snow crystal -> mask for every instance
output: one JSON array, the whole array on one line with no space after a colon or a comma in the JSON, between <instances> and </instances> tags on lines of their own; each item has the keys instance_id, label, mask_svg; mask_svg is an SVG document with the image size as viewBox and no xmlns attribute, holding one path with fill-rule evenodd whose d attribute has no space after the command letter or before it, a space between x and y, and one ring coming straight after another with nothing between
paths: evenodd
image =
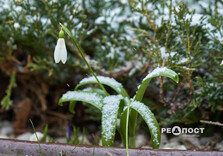
<instances>
[{"instance_id":1,"label":"snow crystal","mask_svg":"<svg viewBox=\"0 0 223 156\"><path fill-rule=\"evenodd\" d=\"M95 30L96 29L92 29L88 31L87 34L87 35L91 35Z\"/></svg>"},{"instance_id":2,"label":"snow crystal","mask_svg":"<svg viewBox=\"0 0 223 156\"><path fill-rule=\"evenodd\" d=\"M14 26L17 30L20 26L19 23L15 22L17 23L14 23Z\"/></svg>"},{"instance_id":3,"label":"snow crystal","mask_svg":"<svg viewBox=\"0 0 223 156\"><path fill-rule=\"evenodd\" d=\"M223 41L223 37L220 31L217 31L217 32L213 34L215 38L217 38L221 43Z\"/></svg>"},{"instance_id":4,"label":"snow crystal","mask_svg":"<svg viewBox=\"0 0 223 156\"><path fill-rule=\"evenodd\" d=\"M198 14L197 13L191 16L191 15L187 14L186 17L187 20L190 20L191 19L191 26L200 25L202 17L204 16L202 14ZM192 19L191 18L192 18Z\"/></svg>"},{"instance_id":5,"label":"snow crystal","mask_svg":"<svg viewBox=\"0 0 223 156\"><path fill-rule=\"evenodd\" d=\"M103 133L105 137L105 141L109 141L107 140L112 139L113 133L115 131L113 131L116 126L117 114L119 108L120 100L124 98L120 95L111 95L113 96L108 96L104 98L104 104L102 112L103 117L102 118L102 135Z\"/></svg>"},{"instance_id":6,"label":"snow crystal","mask_svg":"<svg viewBox=\"0 0 223 156\"><path fill-rule=\"evenodd\" d=\"M157 127L155 126L153 121L155 120L152 119L152 115L150 114L153 114L149 109L147 106L140 102L136 101L135 101L130 104L131 108L132 108L138 111L140 114L144 119L151 131L154 136L154 137L153 141L157 143L155 144L159 144L159 141L157 137L157 132L159 131Z\"/></svg>"},{"instance_id":7,"label":"snow crystal","mask_svg":"<svg viewBox=\"0 0 223 156\"><path fill-rule=\"evenodd\" d=\"M110 51L106 56L106 58L109 58L114 59L116 51L114 47L110 47Z\"/></svg>"},{"instance_id":8,"label":"snow crystal","mask_svg":"<svg viewBox=\"0 0 223 156\"><path fill-rule=\"evenodd\" d=\"M182 58L181 60L176 63L178 64L182 64L187 62L188 60L188 58Z\"/></svg>"},{"instance_id":9,"label":"snow crystal","mask_svg":"<svg viewBox=\"0 0 223 156\"><path fill-rule=\"evenodd\" d=\"M47 24L48 19L44 17L41 18L41 22L43 25Z\"/></svg>"},{"instance_id":10,"label":"snow crystal","mask_svg":"<svg viewBox=\"0 0 223 156\"><path fill-rule=\"evenodd\" d=\"M128 0L121 0L120 3L124 4L128 4Z\"/></svg>"},{"instance_id":11,"label":"snow crystal","mask_svg":"<svg viewBox=\"0 0 223 156\"><path fill-rule=\"evenodd\" d=\"M218 2L217 3L217 10L220 15L223 15L223 7L222 3Z\"/></svg>"},{"instance_id":12,"label":"snow crystal","mask_svg":"<svg viewBox=\"0 0 223 156\"><path fill-rule=\"evenodd\" d=\"M78 29L82 28L82 23L78 23L80 24L76 25L77 30Z\"/></svg>"},{"instance_id":13,"label":"snow crystal","mask_svg":"<svg viewBox=\"0 0 223 156\"><path fill-rule=\"evenodd\" d=\"M178 53L176 52L170 52L170 56L173 57Z\"/></svg>"},{"instance_id":14,"label":"snow crystal","mask_svg":"<svg viewBox=\"0 0 223 156\"><path fill-rule=\"evenodd\" d=\"M208 9L209 8L209 4L207 2L199 1L198 4L202 6L204 9Z\"/></svg>"},{"instance_id":15,"label":"snow crystal","mask_svg":"<svg viewBox=\"0 0 223 156\"><path fill-rule=\"evenodd\" d=\"M15 10L17 11L15 12L21 12L22 11L22 7L20 6L16 6Z\"/></svg>"},{"instance_id":16,"label":"snow crystal","mask_svg":"<svg viewBox=\"0 0 223 156\"><path fill-rule=\"evenodd\" d=\"M189 6L189 10L191 11L195 10L196 13L201 13L202 11L202 7L197 3L192 4L194 5Z\"/></svg>"},{"instance_id":17,"label":"snow crystal","mask_svg":"<svg viewBox=\"0 0 223 156\"><path fill-rule=\"evenodd\" d=\"M162 20L165 19L165 20L169 19L169 15L161 15L157 17L155 21L155 23L159 28L162 24ZM158 14L158 13L157 12L157 14Z\"/></svg>"},{"instance_id":18,"label":"snow crystal","mask_svg":"<svg viewBox=\"0 0 223 156\"><path fill-rule=\"evenodd\" d=\"M22 28L21 26L22 32L23 34L27 33L28 29L28 27L27 26L23 26Z\"/></svg>"},{"instance_id":19,"label":"snow crystal","mask_svg":"<svg viewBox=\"0 0 223 156\"><path fill-rule=\"evenodd\" d=\"M63 93L62 99L70 99L68 100L75 99L82 100L90 103L94 103L98 105L99 105L100 108L98 109L101 109L103 105L101 101L102 99L103 98L95 93L88 93L73 91L70 91L66 92L64 95Z\"/></svg>"},{"instance_id":20,"label":"snow crystal","mask_svg":"<svg viewBox=\"0 0 223 156\"><path fill-rule=\"evenodd\" d=\"M122 9L123 8L113 8L110 12L110 16L112 17L116 15L119 15L121 13Z\"/></svg>"},{"instance_id":21,"label":"snow crystal","mask_svg":"<svg viewBox=\"0 0 223 156\"><path fill-rule=\"evenodd\" d=\"M128 74L130 76L132 76L134 74L143 67L143 66L142 62L138 61L134 62L134 68L132 68Z\"/></svg>"},{"instance_id":22,"label":"snow crystal","mask_svg":"<svg viewBox=\"0 0 223 156\"><path fill-rule=\"evenodd\" d=\"M10 5L5 3L2 7L5 9L10 9Z\"/></svg>"},{"instance_id":23,"label":"snow crystal","mask_svg":"<svg viewBox=\"0 0 223 156\"><path fill-rule=\"evenodd\" d=\"M161 47L160 50L162 60L163 59L168 59L168 54L166 52L165 47Z\"/></svg>"},{"instance_id":24,"label":"snow crystal","mask_svg":"<svg viewBox=\"0 0 223 156\"><path fill-rule=\"evenodd\" d=\"M115 87L120 93L121 91L122 84L117 82L115 79L107 77L101 76L97 76L97 77L101 83L110 84L110 85ZM92 77L82 79L80 82L81 83L87 83L92 81L97 82L95 78L95 77L92 76Z\"/></svg>"}]
</instances>

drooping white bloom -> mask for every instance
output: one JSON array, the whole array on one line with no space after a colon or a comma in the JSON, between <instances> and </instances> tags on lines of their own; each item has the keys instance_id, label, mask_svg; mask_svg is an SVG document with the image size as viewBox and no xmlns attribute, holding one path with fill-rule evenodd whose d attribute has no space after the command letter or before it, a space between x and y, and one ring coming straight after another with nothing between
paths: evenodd
<instances>
[{"instance_id":1,"label":"drooping white bloom","mask_svg":"<svg viewBox=\"0 0 223 156\"><path fill-rule=\"evenodd\" d=\"M58 63L59 63L61 60L64 65L67 59L67 52L64 38L59 38L57 42L57 44L55 48L54 55L55 62Z\"/></svg>"},{"instance_id":2,"label":"drooping white bloom","mask_svg":"<svg viewBox=\"0 0 223 156\"><path fill-rule=\"evenodd\" d=\"M223 65L223 59L221 63L220 65Z\"/></svg>"}]
</instances>

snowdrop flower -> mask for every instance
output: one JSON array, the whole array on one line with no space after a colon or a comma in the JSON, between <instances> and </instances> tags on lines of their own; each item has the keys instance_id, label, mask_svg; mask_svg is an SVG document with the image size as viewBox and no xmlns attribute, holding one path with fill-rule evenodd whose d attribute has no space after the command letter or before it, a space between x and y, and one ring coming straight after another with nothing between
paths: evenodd
<instances>
[{"instance_id":1,"label":"snowdrop flower","mask_svg":"<svg viewBox=\"0 0 223 156\"><path fill-rule=\"evenodd\" d=\"M220 65L223 65L223 59L221 63Z\"/></svg>"},{"instance_id":2,"label":"snowdrop flower","mask_svg":"<svg viewBox=\"0 0 223 156\"><path fill-rule=\"evenodd\" d=\"M67 52L65 44L64 35L64 33L62 29L61 30L59 33L59 38L57 42L57 44L55 48L54 55L55 62L58 63L59 63L61 60L64 65L67 59Z\"/></svg>"}]
</instances>

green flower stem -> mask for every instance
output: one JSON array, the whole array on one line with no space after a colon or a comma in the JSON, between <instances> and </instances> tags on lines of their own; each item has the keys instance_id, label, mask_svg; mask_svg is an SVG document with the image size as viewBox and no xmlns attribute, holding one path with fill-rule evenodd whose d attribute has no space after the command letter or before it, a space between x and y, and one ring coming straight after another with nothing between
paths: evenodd
<instances>
[{"instance_id":1,"label":"green flower stem","mask_svg":"<svg viewBox=\"0 0 223 156\"><path fill-rule=\"evenodd\" d=\"M85 63L87 64L88 68L97 81L99 85L108 97L109 94L108 93L102 84L101 84L96 75L93 71L92 69L85 58L84 54L82 50L76 40L72 35L70 31L69 32L69 28L68 30L64 25L60 23L60 25L61 25L63 30L65 30L68 35L69 35L73 42L76 47L80 53Z\"/></svg>"},{"instance_id":2,"label":"green flower stem","mask_svg":"<svg viewBox=\"0 0 223 156\"><path fill-rule=\"evenodd\" d=\"M129 116L130 106L131 100L129 100L127 111L126 125L126 148L127 156L129 156L128 143L128 130Z\"/></svg>"},{"instance_id":3,"label":"green flower stem","mask_svg":"<svg viewBox=\"0 0 223 156\"><path fill-rule=\"evenodd\" d=\"M41 156L45 156L46 155L42 153L42 149L40 145L40 141L38 137L33 123L31 119L30 120L31 124L34 131L34 133L38 142L39 149L41 154Z\"/></svg>"}]
</instances>

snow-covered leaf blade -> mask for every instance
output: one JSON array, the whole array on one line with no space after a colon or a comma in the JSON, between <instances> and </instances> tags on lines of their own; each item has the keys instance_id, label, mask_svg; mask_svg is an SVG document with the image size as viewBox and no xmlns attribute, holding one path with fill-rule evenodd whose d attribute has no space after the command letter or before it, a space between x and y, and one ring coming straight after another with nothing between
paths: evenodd
<instances>
[{"instance_id":1,"label":"snow-covered leaf blade","mask_svg":"<svg viewBox=\"0 0 223 156\"><path fill-rule=\"evenodd\" d=\"M102 110L103 104L103 97L100 95L96 93L92 93L81 91L69 91L62 95L62 96L59 101L59 105L62 105L63 102L67 102L80 101L88 103L96 107L100 110Z\"/></svg>"},{"instance_id":2,"label":"snow-covered leaf blade","mask_svg":"<svg viewBox=\"0 0 223 156\"><path fill-rule=\"evenodd\" d=\"M151 136L152 146L155 149L159 148L160 144L161 136L160 132L160 128L156 119L154 115L150 110L149 107L148 107L142 103L137 101L135 101L130 104L130 108L133 109L139 113L145 121L149 128Z\"/></svg>"},{"instance_id":3,"label":"snow-covered leaf blade","mask_svg":"<svg viewBox=\"0 0 223 156\"><path fill-rule=\"evenodd\" d=\"M123 98L121 95L113 95L105 97L103 101L104 105L102 109L102 142L103 146L112 146L114 141L115 134L117 122L119 108L120 102Z\"/></svg>"},{"instance_id":4,"label":"snow-covered leaf blade","mask_svg":"<svg viewBox=\"0 0 223 156\"><path fill-rule=\"evenodd\" d=\"M101 76L97 76L98 80L104 85L106 85L114 89L117 93L122 95L124 97L129 97L126 91L123 87L121 83L117 82L115 79L107 77ZM96 84L98 83L94 77L93 76L91 77L85 78L81 80L79 84L76 86L75 90L77 90L80 86L90 84Z\"/></svg>"},{"instance_id":5,"label":"snow-covered leaf blade","mask_svg":"<svg viewBox=\"0 0 223 156\"><path fill-rule=\"evenodd\" d=\"M172 70L165 67L160 67L162 68L157 68L155 69L144 78L136 93L136 95L134 99L136 101L141 101L148 85L152 78L162 76L170 78L176 82L177 84L179 80L177 73L176 73Z\"/></svg>"},{"instance_id":6,"label":"snow-covered leaf blade","mask_svg":"<svg viewBox=\"0 0 223 156\"><path fill-rule=\"evenodd\" d=\"M89 87L85 88L81 91L93 93L96 93L104 97L107 95L105 93L102 89L98 88L89 88L91 87L87 88Z\"/></svg>"}]
</instances>

